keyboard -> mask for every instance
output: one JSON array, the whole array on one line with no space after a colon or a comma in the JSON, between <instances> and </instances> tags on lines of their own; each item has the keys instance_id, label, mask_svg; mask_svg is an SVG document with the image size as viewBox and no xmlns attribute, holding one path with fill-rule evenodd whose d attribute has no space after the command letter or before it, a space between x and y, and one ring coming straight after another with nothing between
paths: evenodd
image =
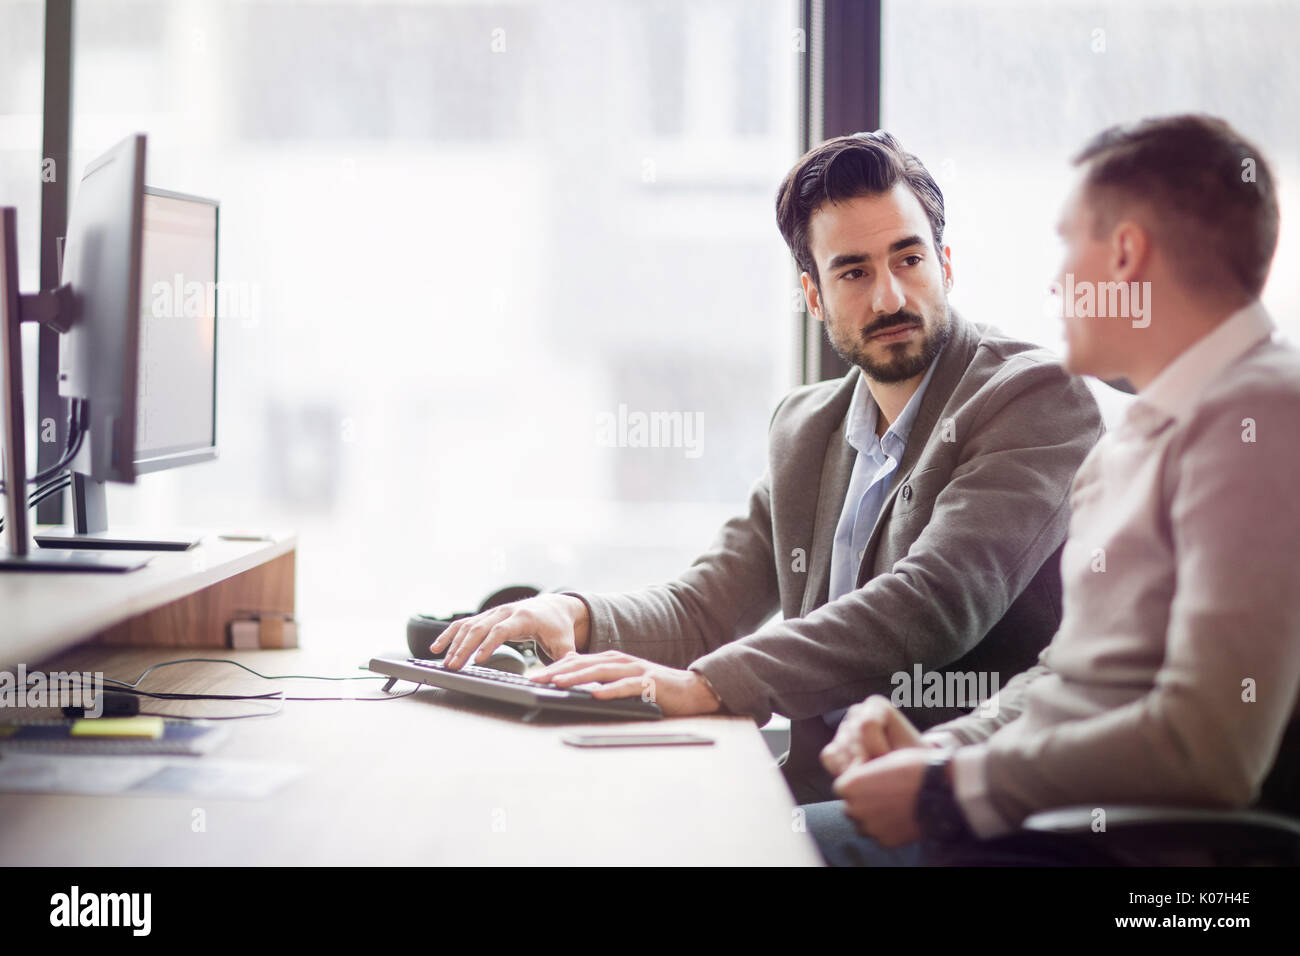
<instances>
[{"instance_id":1,"label":"keyboard","mask_svg":"<svg viewBox=\"0 0 1300 956\"><path fill-rule=\"evenodd\" d=\"M635 697L612 699L597 699L590 691L578 688L560 688L553 684L536 682L526 677L476 665L466 665L458 670L447 670L442 661L378 657L370 661L369 670L392 678L384 688L389 689L396 679L429 685L528 708L527 718L539 713L549 713L631 720L655 720L664 716L657 704Z\"/></svg>"}]
</instances>

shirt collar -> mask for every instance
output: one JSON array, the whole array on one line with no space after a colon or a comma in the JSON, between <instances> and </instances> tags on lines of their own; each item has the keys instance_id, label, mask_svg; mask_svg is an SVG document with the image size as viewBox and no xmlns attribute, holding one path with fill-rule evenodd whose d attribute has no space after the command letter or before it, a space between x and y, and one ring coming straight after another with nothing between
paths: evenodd
<instances>
[{"instance_id":1,"label":"shirt collar","mask_svg":"<svg viewBox=\"0 0 1300 956\"><path fill-rule=\"evenodd\" d=\"M1232 314L1208 334L1180 354L1139 392L1131 410L1144 405L1176 420L1189 412L1204 389L1226 369L1255 346L1271 337L1274 327L1272 320L1260 302L1256 300Z\"/></svg>"},{"instance_id":2,"label":"shirt collar","mask_svg":"<svg viewBox=\"0 0 1300 956\"><path fill-rule=\"evenodd\" d=\"M867 386L865 374L859 368L857 381L851 398L849 416L844 437L854 449L860 452L866 452L884 440L875 435L878 419L878 407ZM943 351L942 347L932 361L923 379L903 410L886 431L884 439L892 435L900 444L905 444L918 414L925 392L939 362L939 357Z\"/></svg>"}]
</instances>

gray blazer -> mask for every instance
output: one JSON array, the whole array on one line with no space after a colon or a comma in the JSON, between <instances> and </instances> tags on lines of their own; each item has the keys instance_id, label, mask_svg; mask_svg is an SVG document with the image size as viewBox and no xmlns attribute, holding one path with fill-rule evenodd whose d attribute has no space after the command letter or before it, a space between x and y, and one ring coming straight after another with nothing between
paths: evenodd
<instances>
[{"instance_id":1,"label":"gray blazer","mask_svg":"<svg viewBox=\"0 0 1300 956\"><path fill-rule=\"evenodd\" d=\"M775 711L793 719L789 768L818 777L818 752L832 734L820 715L892 689L890 676L920 664L926 671L997 672L1002 682L1034 663L1061 620L1059 550L1067 533L1069 488L1076 470L1103 430L1092 393L1043 349L953 316L952 336L942 353L860 566L855 591L828 603L831 548L856 453L844 438L845 421L858 372L791 392L776 408L769 431L769 469L751 490L748 511L725 524L713 545L676 580L628 594L579 594L590 610L589 652L613 649L704 674L731 712L749 714L762 724ZM966 712L970 707L921 707L906 712L923 729Z\"/></svg>"}]
</instances>

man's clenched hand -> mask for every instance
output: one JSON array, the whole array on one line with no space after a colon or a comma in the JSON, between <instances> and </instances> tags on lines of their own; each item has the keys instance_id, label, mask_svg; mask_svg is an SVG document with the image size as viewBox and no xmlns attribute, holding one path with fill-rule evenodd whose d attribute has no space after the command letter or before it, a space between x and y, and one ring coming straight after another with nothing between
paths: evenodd
<instances>
[{"instance_id":1,"label":"man's clenched hand","mask_svg":"<svg viewBox=\"0 0 1300 956\"><path fill-rule=\"evenodd\" d=\"M838 776L854 765L864 763L902 748L930 746L915 726L882 695L875 695L850 708L839 725L834 738L821 752L822 763L830 773Z\"/></svg>"}]
</instances>

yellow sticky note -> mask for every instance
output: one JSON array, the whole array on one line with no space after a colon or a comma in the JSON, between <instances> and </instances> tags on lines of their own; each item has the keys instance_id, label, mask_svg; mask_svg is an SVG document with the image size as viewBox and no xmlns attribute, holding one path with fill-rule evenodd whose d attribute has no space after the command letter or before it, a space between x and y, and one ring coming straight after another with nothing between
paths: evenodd
<instances>
[{"instance_id":1,"label":"yellow sticky note","mask_svg":"<svg viewBox=\"0 0 1300 956\"><path fill-rule=\"evenodd\" d=\"M149 716L136 716L117 718L97 718L79 719L74 721L69 733L74 737L136 737L158 739L162 737L164 732L164 718Z\"/></svg>"}]
</instances>

